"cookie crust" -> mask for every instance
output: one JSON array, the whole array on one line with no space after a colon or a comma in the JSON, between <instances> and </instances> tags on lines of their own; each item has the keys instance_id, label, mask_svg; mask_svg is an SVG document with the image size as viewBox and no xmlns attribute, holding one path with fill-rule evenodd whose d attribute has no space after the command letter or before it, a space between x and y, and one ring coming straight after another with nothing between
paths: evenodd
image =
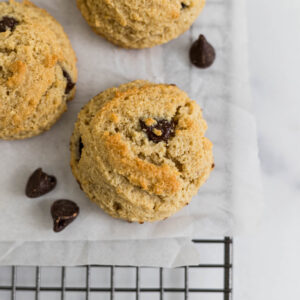
<instances>
[{"instance_id":1,"label":"cookie crust","mask_svg":"<svg viewBox=\"0 0 300 300\"><path fill-rule=\"evenodd\" d=\"M26 0L21 3L11 0L7 2L0 2L0 21L3 26L0 35L0 139L25 139L39 134L49 129L59 118L67 108L67 101L73 99L75 92L75 84L77 80L76 57L69 40L62 27L55 19L44 10ZM7 20L14 20L13 27L6 26Z\"/></svg>"},{"instance_id":2,"label":"cookie crust","mask_svg":"<svg viewBox=\"0 0 300 300\"><path fill-rule=\"evenodd\" d=\"M103 91L85 105L79 114L71 140L71 165L74 176L87 196L113 217L122 219L132 222L151 222L167 218L189 203L200 187L207 179L213 167L212 143L204 136L207 126L200 108L196 102L189 99L186 93L174 85L156 84L145 81L136 81ZM166 125L172 120L175 124L174 135L170 135L167 141L162 139L159 143L151 140L141 126L142 119L159 137L161 133L154 128L158 121L163 119Z\"/></svg>"},{"instance_id":3,"label":"cookie crust","mask_svg":"<svg viewBox=\"0 0 300 300\"><path fill-rule=\"evenodd\" d=\"M116 45L126 48L146 48L165 43L177 37L189 29L202 10L205 4L205 0L77 0L77 5L84 18L94 31Z\"/></svg>"}]
</instances>

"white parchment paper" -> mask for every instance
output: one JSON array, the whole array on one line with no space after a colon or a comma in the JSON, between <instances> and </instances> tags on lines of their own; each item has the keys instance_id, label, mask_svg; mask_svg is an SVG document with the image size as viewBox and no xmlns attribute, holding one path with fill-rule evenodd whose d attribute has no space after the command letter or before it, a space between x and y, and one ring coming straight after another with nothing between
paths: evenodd
<instances>
[{"instance_id":1,"label":"white parchment paper","mask_svg":"<svg viewBox=\"0 0 300 300\"><path fill-rule=\"evenodd\" d=\"M251 111L251 101L248 90L246 41L243 0L219 1L208 0L205 9L191 29L179 38L165 45L145 50L126 50L114 46L92 32L77 10L75 0L35 0L36 4L48 10L64 27L70 38L78 57L79 78L76 97L60 121L48 133L25 141L0 141L0 212L0 264L76 265L81 264L127 264L173 266L198 262L199 257L190 241L191 237L209 237L242 232L255 227L261 211L262 198L256 137L255 121ZM214 143L215 169L210 178L189 206L167 220L150 224L131 224L110 218L86 198L73 177L69 165L69 141L77 113L88 100L104 89L137 79L145 79L157 82L174 83L184 90L202 106L209 128L207 135ZM62 198L75 200L82 210L75 222L59 234L53 232L50 208L53 201ZM190 44L200 33L204 33L209 41L216 47L217 60L209 70L200 70L190 65L188 55ZM39 167L58 178L58 186L54 191L38 199L27 199L24 194L25 185L30 174Z\"/></svg>"}]
</instances>

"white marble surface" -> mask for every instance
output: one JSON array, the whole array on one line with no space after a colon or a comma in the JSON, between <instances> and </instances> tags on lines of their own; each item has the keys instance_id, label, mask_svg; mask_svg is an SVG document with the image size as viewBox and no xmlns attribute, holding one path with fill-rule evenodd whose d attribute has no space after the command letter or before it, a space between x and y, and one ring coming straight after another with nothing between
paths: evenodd
<instances>
[{"instance_id":1,"label":"white marble surface","mask_svg":"<svg viewBox=\"0 0 300 300\"><path fill-rule=\"evenodd\" d=\"M299 288L300 280L299 274L300 266L300 175L299 156L300 141L299 137L300 127L300 80L299 76L300 58L300 0L248 0L248 20L251 80L251 84L258 129L260 156L262 167L266 204L264 217L258 233L251 236L235 239L235 261L234 282L235 288L234 299L241 300L259 300L300 299L300 292Z\"/></svg>"}]
</instances>

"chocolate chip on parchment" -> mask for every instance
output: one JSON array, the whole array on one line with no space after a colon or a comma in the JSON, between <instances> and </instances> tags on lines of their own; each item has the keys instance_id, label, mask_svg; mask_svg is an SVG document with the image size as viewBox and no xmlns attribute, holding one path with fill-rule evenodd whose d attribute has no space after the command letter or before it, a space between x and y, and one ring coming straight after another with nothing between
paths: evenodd
<instances>
[{"instance_id":1,"label":"chocolate chip on parchment","mask_svg":"<svg viewBox=\"0 0 300 300\"><path fill-rule=\"evenodd\" d=\"M160 120L156 120L156 124L152 126L147 126L145 122L142 120L140 120L140 125L142 129L142 131L146 133L148 137L148 139L154 142L154 143L158 143L162 141L167 142L168 142L169 138L174 136L175 132L175 123L173 120L169 121L164 119Z\"/></svg>"},{"instance_id":2,"label":"chocolate chip on parchment","mask_svg":"<svg viewBox=\"0 0 300 300\"><path fill-rule=\"evenodd\" d=\"M49 192L54 189L57 183L57 181L55 177L47 174L42 171L42 168L38 168L38 169L34 171L28 180L25 192L28 197L32 198L36 198L41 196Z\"/></svg>"},{"instance_id":3,"label":"chocolate chip on parchment","mask_svg":"<svg viewBox=\"0 0 300 300\"><path fill-rule=\"evenodd\" d=\"M69 94L70 91L75 87L75 83L72 80L68 72L64 70L63 71L63 75L66 79L67 80L67 84L65 90L65 94Z\"/></svg>"},{"instance_id":4,"label":"chocolate chip on parchment","mask_svg":"<svg viewBox=\"0 0 300 300\"><path fill-rule=\"evenodd\" d=\"M80 210L76 203L70 200L62 199L54 202L51 207L51 213L53 220L53 228L54 232L59 232L66 228L68 225L76 219L78 215Z\"/></svg>"},{"instance_id":5,"label":"chocolate chip on parchment","mask_svg":"<svg viewBox=\"0 0 300 300\"><path fill-rule=\"evenodd\" d=\"M19 21L18 21L12 17L6 16L4 16L0 21L0 32L4 32L8 30L9 30L13 31L15 28L19 23Z\"/></svg>"},{"instance_id":6,"label":"chocolate chip on parchment","mask_svg":"<svg viewBox=\"0 0 300 300\"><path fill-rule=\"evenodd\" d=\"M201 34L198 39L192 45L190 49L190 59L191 63L197 67L202 68L206 68L210 67L213 63L216 57L216 54L214 49L212 45L206 40L205 36Z\"/></svg>"}]
</instances>

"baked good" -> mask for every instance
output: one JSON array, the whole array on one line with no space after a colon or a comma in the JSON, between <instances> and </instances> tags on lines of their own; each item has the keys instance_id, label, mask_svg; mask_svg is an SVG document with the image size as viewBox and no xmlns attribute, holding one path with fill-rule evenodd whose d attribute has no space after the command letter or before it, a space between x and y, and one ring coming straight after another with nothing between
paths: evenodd
<instances>
[{"instance_id":1,"label":"baked good","mask_svg":"<svg viewBox=\"0 0 300 300\"><path fill-rule=\"evenodd\" d=\"M122 47L129 48L146 48L165 43L177 37L181 34L188 30L203 8L206 0L107 0L77 0L77 5L83 16L87 22L97 34L101 35L111 42Z\"/></svg>"},{"instance_id":2,"label":"baked good","mask_svg":"<svg viewBox=\"0 0 300 300\"><path fill-rule=\"evenodd\" d=\"M11 0L7 2L0 2L0 121L0 139L23 139L37 135L50 128L58 119L67 108L67 101L72 99L75 94L75 85L77 78L76 57L69 40L61 25L43 9L37 7L29 1L17 2Z\"/></svg>"},{"instance_id":3,"label":"baked good","mask_svg":"<svg viewBox=\"0 0 300 300\"><path fill-rule=\"evenodd\" d=\"M74 176L87 196L111 216L134 222L154 221L166 218L173 214L189 203L200 187L207 179L213 167L212 143L204 136L207 126L200 108L196 102L189 99L187 94L174 85L156 84L145 81L135 81L116 88L112 88L102 92L85 105L79 114L71 140L71 165Z\"/></svg>"}]
</instances>

